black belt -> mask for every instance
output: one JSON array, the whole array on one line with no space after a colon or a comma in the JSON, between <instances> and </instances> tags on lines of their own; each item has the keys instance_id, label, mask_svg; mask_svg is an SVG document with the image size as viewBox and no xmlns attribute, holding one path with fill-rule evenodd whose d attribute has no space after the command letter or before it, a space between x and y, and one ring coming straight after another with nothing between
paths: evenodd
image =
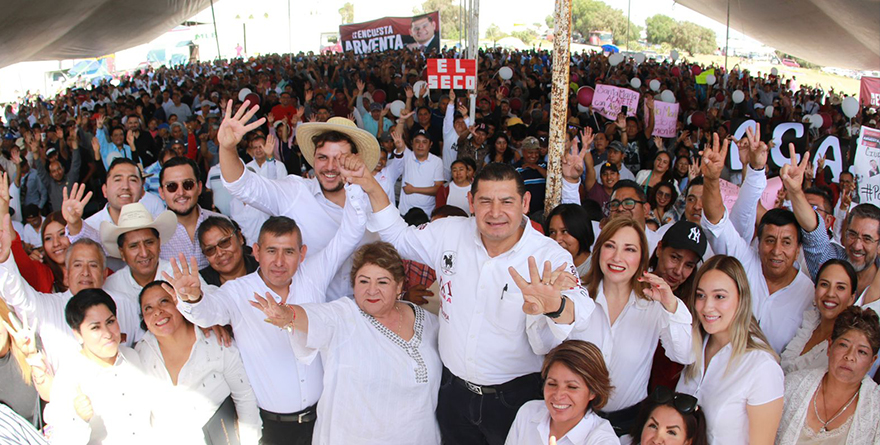
<instances>
[{"instance_id":1,"label":"black belt","mask_svg":"<svg viewBox=\"0 0 880 445\"><path fill-rule=\"evenodd\" d=\"M493 394L519 388L530 383L540 385L541 378L539 373L526 374L504 383L496 385L479 385L460 378L451 373L448 369L444 367L443 372L449 375L455 383L478 395Z\"/></svg>"},{"instance_id":2,"label":"black belt","mask_svg":"<svg viewBox=\"0 0 880 445\"><path fill-rule=\"evenodd\" d=\"M597 411L596 414L610 422L619 437L625 434L630 434L629 426L634 422L638 415L641 407L641 403L637 403L632 406L615 411L609 412Z\"/></svg>"},{"instance_id":3,"label":"black belt","mask_svg":"<svg viewBox=\"0 0 880 445\"><path fill-rule=\"evenodd\" d=\"M289 414L280 414L267 411L261 408L259 410L261 417L265 420L280 422L307 423L315 421L317 417L316 410L316 405L313 405L301 411Z\"/></svg>"}]
</instances>

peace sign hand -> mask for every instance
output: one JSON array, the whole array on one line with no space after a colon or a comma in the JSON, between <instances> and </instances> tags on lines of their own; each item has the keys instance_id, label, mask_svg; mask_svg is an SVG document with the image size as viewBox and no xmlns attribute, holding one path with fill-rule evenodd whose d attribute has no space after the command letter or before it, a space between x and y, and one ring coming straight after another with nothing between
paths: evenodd
<instances>
[{"instance_id":1,"label":"peace sign hand","mask_svg":"<svg viewBox=\"0 0 880 445\"><path fill-rule=\"evenodd\" d=\"M552 270L549 260L544 262L543 273L539 274L535 258L531 255L528 260L529 266L530 281L526 281L512 266L508 268L509 272L515 283L523 295L524 302L522 308L525 313L531 315L540 315L557 310L561 303L560 303L562 296L560 291L555 288L554 283L551 282Z\"/></svg>"},{"instance_id":2,"label":"peace sign hand","mask_svg":"<svg viewBox=\"0 0 880 445\"><path fill-rule=\"evenodd\" d=\"M246 100L233 116L232 111L232 100L230 99L227 104L225 112L225 117L222 122L218 131L218 141L222 148L233 149L241 141L245 134L259 127L265 122L265 118L261 118L249 124L247 123L259 109L259 104L249 108L250 101Z\"/></svg>"},{"instance_id":3,"label":"peace sign hand","mask_svg":"<svg viewBox=\"0 0 880 445\"><path fill-rule=\"evenodd\" d=\"M805 153L803 158L798 165L797 161L795 148L793 143L789 143L790 163L783 166L780 172L780 176L787 191L790 193L796 192L801 190L805 172L808 167L809 159L809 152Z\"/></svg>"},{"instance_id":4,"label":"peace sign hand","mask_svg":"<svg viewBox=\"0 0 880 445\"><path fill-rule=\"evenodd\" d=\"M751 128L747 126L746 133L746 138L748 141L748 154L750 167L755 170L760 170L764 168L767 162L769 150L766 144L760 140L760 124L757 124L755 132L752 132Z\"/></svg>"},{"instance_id":5,"label":"peace sign hand","mask_svg":"<svg viewBox=\"0 0 880 445\"><path fill-rule=\"evenodd\" d=\"M33 324L29 325L27 317L22 317L22 322L19 322L16 316L12 313L9 314L10 324L0 318L0 322L14 341L16 345L26 357L38 352L36 342L36 328L37 320L34 319Z\"/></svg>"},{"instance_id":6,"label":"peace sign hand","mask_svg":"<svg viewBox=\"0 0 880 445\"><path fill-rule=\"evenodd\" d=\"M722 169L723 169L728 150L729 141L726 139L720 143L718 134L714 132L713 136L712 145L705 148L702 155L702 172L705 179L717 181L720 179Z\"/></svg>"},{"instance_id":7,"label":"peace sign hand","mask_svg":"<svg viewBox=\"0 0 880 445\"><path fill-rule=\"evenodd\" d=\"M175 277L170 276L165 272L162 273L164 279L171 285L163 283L162 286L169 294L175 295L181 300L188 303L196 303L202 299L201 285L198 274L198 264L195 257L190 257L190 263L187 264L184 254L180 252L179 257L179 268L177 259L171 258L171 265Z\"/></svg>"},{"instance_id":8,"label":"peace sign hand","mask_svg":"<svg viewBox=\"0 0 880 445\"><path fill-rule=\"evenodd\" d=\"M574 137L571 142L570 151L564 156L562 168L563 178L570 183L575 183L579 182L580 178L584 171L584 157L590 154L589 146L586 145L582 148L578 149L578 140Z\"/></svg>"},{"instance_id":9,"label":"peace sign hand","mask_svg":"<svg viewBox=\"0 0 880 445\"><path fill-rule=\"evenodd\" d=\"M295 319L295 313L292 307L285 304L278 304L275 300L267 291L266 298L262 298L256 291L254 294L255 300L250 301L250 305L260 310L268 317L264 321L280 328L285 328L291 326Z\"/></svg>"}]
</instances>

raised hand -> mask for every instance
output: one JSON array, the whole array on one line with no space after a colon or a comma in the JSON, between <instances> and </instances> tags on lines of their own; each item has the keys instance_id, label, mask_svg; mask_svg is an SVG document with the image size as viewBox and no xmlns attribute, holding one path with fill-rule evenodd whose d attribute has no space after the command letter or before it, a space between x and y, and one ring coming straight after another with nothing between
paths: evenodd
<instances>
[{"instance_id":1,"label":"raised hand","mask_svg":"<svg viewBox=\"0 0 880 445\"><path fill-rule=\"evenodd\" d=\"M292 307L283 303L279 304L275 300L267 291L266 298L262 298L256 291L254 294L255 299L249 302L252 306L262 311L267 317L264 321L280 328L288 328L295 323L295 312Z\"/></svg>"},{"instance_id":2,"label":"raised hand","mask_svg":"<svg viewBox=\"0 0 880 445\"><path fill-rule=\"evenodd\" d=\"M128 130L126 134L126 143L129 145L130 149L135 150L135 138L134 133L132 130Z\"/></svg>"},{"instance_id":3,"label":"raised hand","mask_svg":"<svg viewBox=\"0 0 880 445\"><path fill-rule=\"evenodd\" d=\"M358 95L362 95L364 91L365 87L365 82L359 79L356 82L357 89L358 91Z\"/></svg>"},{"instance_id":4,"label":"raised hand","mask_svg":"<svg viewBox=\"0 0 880 445\"><path fill-rule=\"evenodd\" d=\"M270 133L266 138L262 149L267 158L274 158L274 148L276 144L277 140L274 134Z\"/></svg>"},{"instance_id":5,"label":"raised hand","mask_svg":"<svg viewBox=\"0 0 880 445\"><path fill-rule=\"evenodd\" d=\"M9 185L7 174L3 171L0 175L0 214L4 214L8 213L8 207L10 202Z\"/></svg>"},{"instance_id":6,"label":"raised hand","mask_svg":"<svg viewBox=\"0 0 880 445\"><path fill-rule=\"evenodd\" d=\"M12 338L15 343L24 355L27 356L37 353L36 334L36 326L38 320L34 319L32 324L28 323L27 317L23 317L20 323L13 313L9 313L10 324L0 318L0 322Z\"/></svg>"},{"instance_id":7,"label":"raised hand","mask_svg":"<svg viewBox=\"0 0 880 445\"><path fill-rule=\"evenodd\" d=\"M403 112L402 110L400 117L398 118L398 122L404 122L415 114L414 110L407 112Z\"/></svg>"},{"instance_id":8,"label":"raised hand","mask_svg":"<svg viewBox=\"0 0 880 445\"><path fill-rule=\"evenodd\" d=\"M177 260L172 257L171 262L174 277L169 276L166 272L162 272L164 278L169 284L162 284L163 289L171 295L175 295L184 302L193 303L200 301L202 297L202 292L200 286L198 263L195 257L190 258L190 262L188 265L184 254L180 252L179 257L179 265Z\"/></svg>"},{"instance_id":9,"label":"raised hand","mask_svg":"<svg viewBox=\"0 0 880 445\"><path fill-rule=\"evenodd\" d=\"M653 300L661 303L668 312L672 313L676 312L678 300L673 293L668 283L657 275L650 273L646 271L638 280L648 286L644 290L644 294Z\"/></svg>"},{"instance_id":10,"label":"raised hand","mask_svg":"<svg viewBox=\"0 0 880 445\"><path fill-rule=\"evenodd\" d=\"M550 262L544 262L543 273L539 274L535 258L530 256L528 261L529 265L529 269L530 281L526 281L513 267L509 267L509 272L515 283L523 295L524 302L522 308L525 313L531 315L540 315L558 310L562 296L551 281L552 269Z\"/></svg>"},{"instance_id":11,"label":"raised hand","mask_svg":"<svg viewBox=\"0 0 880 445\"><path fill-rule=\"evenodd\" d=\"M342 154L337 159L337 164L341 174L346 183L360 185L366 190L371 173L366 171L366 168L362 158L356 154Z\"/></svg>"},{"instance_id":12,"label":"raised hand","mask_svg":"<svg viewBox=\"0 0 880 445\"><path fill-rule=\"evenodd\" d=\"M76 392L76 396L74 399L74 407L75 411L80 418L87 422L93 417L94 413L92 405L89 397L82 393L81 388L77 385Z\"/></svg>"},{"instance_id":13,"label":"raised hand","mask_svg":"<svg viewBox=\"0 0 880 445\"><path fill-rule=\"evenodd\" d=\"M232 100L229 100L226 109L225 117L222 122L218 131L218 142L222 148L233 148L241 141L245 134L259 127L265 122L265 118L261 118L249 124L247 123L259 109L259 104L248 109L250 102L246 100L233 116L232 111Z\"/></svg>"},{"instance_id":14,"label":"raised hand","mask_svg":"<svg viewBox=\"0 0 880 445\"><path fill-rule=\"evenodd\" d=\"M2 227L0 227L0 262L5 262L8 260L11 250L11 245L15 237L15 231L12 225L9 213L2 216Z\"/></svg>"},{"instance_id":15,"label":"raised hand","mask_svg":"<svg viewBox=\"0 0 880 445\"><path fill-rule=\"evenodd\" d=\"M703 175L706 180L719 180L725 161L728 151L729 142L726 138L723 142L719 141L719 137L717 133L713 133L712 146L707 146L703 152L702 159L702 171Z\"/></svg>"},{"instance_id":16,"label":"raised hand","mask_svg":"<svg viewBox=\"0 0 880 445\"><path fill-rule=\"evenodd\" d=\"M797 155L795 150L794 143L789 143L790 163L783 166L780 172L780 176L786 189L789 193L801 190L805 172L807 170L809 162L809 152L805 153L803 158L800 163L797 163Z\"/></svg>"},{"instance_id":17,"label":"raised hand","mask_svg":"<svg viewBox=\"0 0 880 445\"><path fill-rule=\"evenodd\" d=\"M414 95L414 91L412 87L408 85L405 88L405 95L407 99L411 99Z\"/></svg>"},{"instance_id":18,"label":"raised hand","mask_svg":"<svg viewBox=\"0 0 880 445\"><path fill-rule=\"evenodd\" d=\"M653 136L653 141L655 146L658 150L659 151L665 151L665 146L663 142L663 139L659 136Z\"/></svg>"},{"instance_id":19,"label":"raised hand","mask_svg":"<svg viewBox=\"0 0 880 445\"><path fill-rule=\"evenodd\" d=\"M751 128L747 126L746 134L746 138L748 141L748 151L749 163L752 169L758 170L763 169L767 162L769 150L766 144L760 140L760 124L757 124L755 132L752 132Z\"/></svg>"},{"instance_id":20,"label":"raised hand","mask_svg":"<svg viewBox=\"0 0 880 445\"><path fill-rule=\"evenodd\" d=\"M583 148L578 149L578 142L577 138L572 138L571 145L569 152L564 156L562 168L563 178L569 182L574 183L578 182L582 173L584 172L584 162L585 156L590 156L590 152L589 145L585 144Z\"/></svg>"},{"instance_id":21,"label":"raised hand","mask_svg":"<svg viewBox=\"0 0 880 445\"><path fill-rule=\"evenodd\" d=\"M582 146L588 151L589 151L593 141L594 135L593 131L591 127L585 127L580 133Z\"/></svg>"},{"instance_id":22,"label":"raised hand","mask_svg":"<svg viewBox=\"0 0 880 445\"><path fill-rule=\"evenodd\" d=\"M66 186L62 190L62 215L69 226L77 228L81 226L84 209L92 197L92 192L85 193L86 185L74 183L71 187L69 195ZM74 234L78 234L80 230L76 230Z\"/></svg>"}]
</instances>

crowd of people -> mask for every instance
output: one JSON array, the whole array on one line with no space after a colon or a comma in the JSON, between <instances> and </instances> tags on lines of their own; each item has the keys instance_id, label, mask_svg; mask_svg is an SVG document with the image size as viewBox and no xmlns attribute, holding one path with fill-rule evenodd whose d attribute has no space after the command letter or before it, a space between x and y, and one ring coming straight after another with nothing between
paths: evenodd
<instances>
[{"instance_id":1,"label":"crowd of people","mask_svg":"<svg viewBox=\"0 0 880 445\"><path fill-rule=\"evenodd\" d=\"M688 60L626 60L613 66L603 53L572 54L566 138L562 160L562 202L549 209L545 203L549 159L551 56L547 51L482 50L473 114L467 92L424 88L426 57L462 57L445 49L439 54L408 50L372 54L274 55L139 71L89 89L70 89L53 97L30 96L5 108L0 149L0 438L10 443L112 444L155 443L223 443L302 444L874 444L880 443L880 318L880 208L858 200L857 178L850 172L859 125L877 128L877 110L865 107L849 120L840 108L844 95L775 74L712 66L718 82L699 84ZM639 111L610 119L578 102L578 88L603 84L637 91ZM830 123L805 132L807 151L782 146L791 161L770 160L773 126L822 112ZM675 137L656 136L654 113L660 90L670 90L679 106ZM845 169L836 175L811 154L826 134L840 138ZM761 202L769 178L780 177L783 187L771 209ZM740 138L731 126L746 119L756 121ZM727 181L740 187L734 204L723 193Z\"/></svg>"}]
</instances>

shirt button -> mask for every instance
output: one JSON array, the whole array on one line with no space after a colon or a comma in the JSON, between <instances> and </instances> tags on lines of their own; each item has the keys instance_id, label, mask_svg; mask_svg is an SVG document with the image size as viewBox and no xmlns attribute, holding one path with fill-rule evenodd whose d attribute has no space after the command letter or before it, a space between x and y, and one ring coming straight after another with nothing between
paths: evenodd
<instances>
[{"instance_id":1,"label":"shirt button","mask_svg":"<svg viewBox=\"0 0 880 445\"><path fill-rule=\"evenodd\" d=\"M303 379L301 379L301 383L304 383L306 381Z\"/></svg>"}]
</instances>

